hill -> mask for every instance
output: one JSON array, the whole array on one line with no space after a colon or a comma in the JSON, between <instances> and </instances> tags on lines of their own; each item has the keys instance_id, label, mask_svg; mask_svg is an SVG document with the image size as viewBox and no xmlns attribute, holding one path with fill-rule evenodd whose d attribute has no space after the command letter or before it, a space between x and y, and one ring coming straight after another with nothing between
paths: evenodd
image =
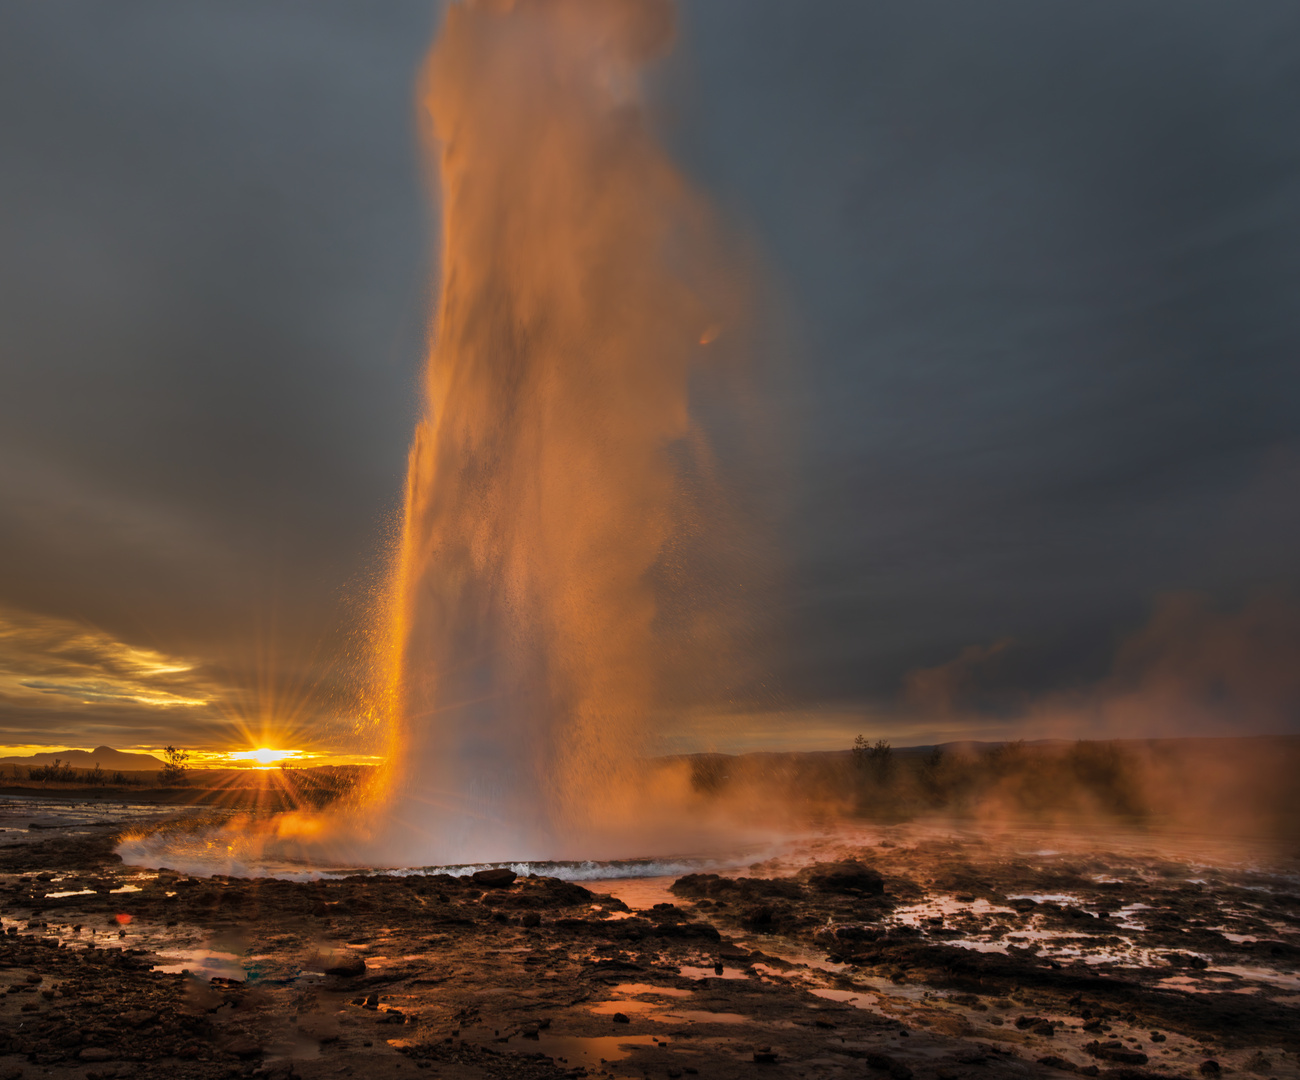
<instances>
[{"instance_id":1,"label":"hill","mask_svg":"<svg viewBox=\"0 0 1300 1080\"><path fill-rule=\"evenodd\" d=\"M91 751L79 750L69 750L39 753L28 756L14 756L0 759L0 765L46 766L51 764L57 759L66 767L78 769L93 769L98 764L104 771L157 771L163 769L163 762L149 754L124 752L105 746L100 746Z\"/></svg>"}]
</instances>

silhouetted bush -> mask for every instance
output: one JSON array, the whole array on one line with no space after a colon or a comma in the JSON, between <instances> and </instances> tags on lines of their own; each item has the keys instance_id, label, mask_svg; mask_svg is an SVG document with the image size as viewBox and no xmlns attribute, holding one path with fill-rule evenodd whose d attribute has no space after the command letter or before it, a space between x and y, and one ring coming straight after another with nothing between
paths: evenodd
<instances>
[{"instance_id":1,"label":"silhouetted bush","mask_svg":"<svg viewBox=\"0 0 1300 1080\"><path fill-rule=\"evenodd\" d=\"M189 783L188 770L186 763L190 756L188 752L169 745L164 749L164 756L165 760L160 779L163 784L169 786L183 786Z\"/></svg>"},{"instance_id":2,"label":"silhouetted bush","mask_svg":"<svg viewBox=\"0 0 1300 1080\"><path fill-rule=\"evenodd\" d=\"M74 782L77 778L77 771L74 767L63 764L62 759L56 758L51 764L44 766L34 766L28 768L28 778L33 781L48 782Z\"/></svg>"}]
</instances>

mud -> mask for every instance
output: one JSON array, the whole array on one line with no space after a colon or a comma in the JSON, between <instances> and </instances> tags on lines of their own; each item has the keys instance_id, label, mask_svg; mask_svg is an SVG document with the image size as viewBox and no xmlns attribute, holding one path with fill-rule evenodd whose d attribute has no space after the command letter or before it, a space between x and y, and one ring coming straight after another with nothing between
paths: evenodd
<instances>
[{"instance_id":1,"label":"mud","mask_svg":"<svg viewBox=\"0 0 1300 1080\"><path fill-rule=\"evenodd\" d=\"M779 856L737 872L594 886L509 874L338 877L317 881L211 878L125 866L114 852L120 827L98 819L67 834L35 831L0 850L0 1077L336 1077L444 1076L458 1078L857 1076L888 1078L1048 1077L1070 1072L1129 1080L1153 1076L1296 1077L1300 1040L1300 864L1292 857L1140 837L1016 834L994 837L938 826L840 832L792 841Z\"/></svg>"}]
</instances>

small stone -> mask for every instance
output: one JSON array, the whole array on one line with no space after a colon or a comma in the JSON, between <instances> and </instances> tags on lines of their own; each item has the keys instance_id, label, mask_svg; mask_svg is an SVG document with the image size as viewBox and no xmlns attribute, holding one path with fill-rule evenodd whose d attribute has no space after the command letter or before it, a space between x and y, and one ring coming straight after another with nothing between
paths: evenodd
<instances>
[{"instance_id":1,"label":"small stone","mask_svg":"<svg viewBox=\"0 0 1300 1080\"><path fill-rule=\"evenodd\" d=\"M612 1021L615 1023L619 1023L626 1024L630 1023L630 1018L625 1014L621 1012L615 1012L612 1017Z\"/></svg>"},{"instance_id":2,"label":"small stone","mask_svg":"<svg viewBox=\"0 0 1300 1080\"><path fill-rule=\"evenodd\" d=\"M1221 1067L1217 1061L1211 1059L1207 1059L1200 1064L1199 1071L1202 1076L1213 1077L1220 1075L1221 1071Z\"/></svg>"},{"instance_id":3,"label":"small stone","mask_svg":"<svg viewBox=\"0 0 1300 1080\"><path fill-rule=\"evenodd\" d=\"M116 1055L113 1051L102 1047L86 1047L79 1052L78 1057L81 1061L88 1062L107 1062L115 1059Z\"/></svg>"}]
</instances>

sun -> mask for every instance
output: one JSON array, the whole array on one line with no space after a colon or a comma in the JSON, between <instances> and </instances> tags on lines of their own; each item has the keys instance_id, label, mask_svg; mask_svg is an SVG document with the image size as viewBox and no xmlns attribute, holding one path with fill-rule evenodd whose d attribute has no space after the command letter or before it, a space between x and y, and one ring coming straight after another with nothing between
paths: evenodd
<instances>
[{"instance_id":1,"label":"sun","mask_svg":"<svg viewBox=\"0 0 1300 1080\"><path fill-rule=\"evenodd\" d=\"M253 761L263 766L268 766L300 755L301 751L282 750L264 747L252 750L235 752L230 755L231 760L246 761Z\"/></svg>"}]
</instances>

